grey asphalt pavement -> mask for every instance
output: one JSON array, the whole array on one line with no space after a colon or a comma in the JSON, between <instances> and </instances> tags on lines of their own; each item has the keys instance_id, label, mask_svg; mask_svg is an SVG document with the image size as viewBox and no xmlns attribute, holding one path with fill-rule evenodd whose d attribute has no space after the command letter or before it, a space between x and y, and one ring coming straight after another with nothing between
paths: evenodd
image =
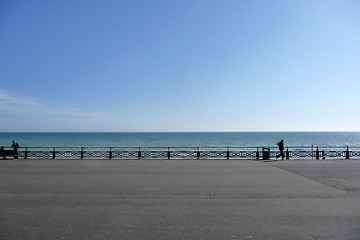
<instances>
[{"instance_id":1,"label":"grey asphalt pavement","mask_svg":"<svg viewBox=\"0 0 360 240\"><path fill-rule=\"evenodd\" d=\"M269 162L246 160L1 160L0 165L0 239L147 239L151 240L190 239L218 240L227 239L342 239L360 239L360 160L294 160Z\"/></svg>"}]
</instances>

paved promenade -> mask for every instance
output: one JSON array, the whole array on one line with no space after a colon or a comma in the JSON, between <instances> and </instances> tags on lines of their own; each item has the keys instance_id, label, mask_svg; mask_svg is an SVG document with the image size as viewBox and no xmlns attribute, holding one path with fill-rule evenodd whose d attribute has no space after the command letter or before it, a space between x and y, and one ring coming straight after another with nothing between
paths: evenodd
<instances>
[{"instance_id":1,"label":"paved promenade","mask_svg":"<svg viewBox=\"0 0 360 240\"><path fill-rule=\"evenodd\" d=\"M0 163L0 239L95 239L146 239L153 240L201 239L208 240L246 239L272 239L276 240L307 239L360 239L360 160L295 160L267 162L246 160L3 160Z\"/></svg>"}]
</instances>

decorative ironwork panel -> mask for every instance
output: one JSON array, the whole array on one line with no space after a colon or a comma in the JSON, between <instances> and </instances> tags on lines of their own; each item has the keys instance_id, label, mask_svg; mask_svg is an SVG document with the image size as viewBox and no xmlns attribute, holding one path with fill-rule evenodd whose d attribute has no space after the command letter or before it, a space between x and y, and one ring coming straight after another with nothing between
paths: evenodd
<instances>
[{"instance_id":1,"label":"decorative ironwork panel","mask_svg":"<svg viewBox=\"0 0 360 240\"><path fill-rule=\"evenodd\" d=\"M64 158L73 159L80 158L81 156L81 152L79 151L56 151L55 157L58 158Z\"/></svg>"},{"instance_id":2,"label":"decorative ironwork panel","mask_svg":"<svg viewBox=\"0 0 360 240\"><path fill-rule=\"evenodd\" d=\"M240 158L241 156L241 152L239 151L232 151L231 153L230 151L229 157L232 158Z\"/></svg>"},{"instance_id":3,"label":"decorative ironwork panel","mask_svg":"<svg viewBox=\"0 0 360 240\"><path fill-rule=\"evenodd\" d=\"M272 158L276 158L276 156L281 152L279 151L270 151L270 157ZM285 155L285 150L284 153Z\"/></svg>"},{"instance_id":4,"label":"decorative ironwork panel","mask_svg":"<svg viewBox=\"0 0 360 240\"><path fill-rule=\"evenodd\" d=\"M112 151L112 158L127 158L128 156L128 152L124 151Z\"/></svg>"},{"instance_id":5,"label":"decorative ironwork panel","mask_svg":"<svg viewBox=\"0 0 360 240\"><path fill-rule=\"evenodd\" d=\"M219 151L204 151L200 152L200 157L205 158L226 158L227 156L227 152Z\"/></svg>"},{"instance_id":6,"label":"decorative ironwork panel","mask_svg":"<svg viewBox=\"0 0 360 240\"><path fill-rule=\"evenodd\" d=\"M28 151L27 154L27 158L52 158L53 156L53 152L51 151Z\"/></svg>"},{"instance_id":7,"label":"decorative ironwork panel","mask_svg":"<svg viewBox=\"0 0 360 240\"><path fill-rule=\"evenodd\" d=\"M258 152L254 151L232 151L230 152L229 153L229 158L256 158L256 153Z\"/></svg>"},{"instance_id":8,"label":"decorative ironwork panel","mask_svg":"<svg viewBox=\"0 0 360 240\"><path fill-rule=\"evenodd\" d=\"M197 158L197 152L195 151L171 151L170 153L170 157L173 158Z\"/></svg>"},{"instance_id":9,"label":"decorative ironwork panel","mask_svg":"<svg viewBox=\"0 0 360 240\"><path fill-rule=\"evenodd\" d=\"M352 151L350 152L351 156L352 157L360 157L360 151Z\"/></svg>"},{"instance_id":10,"label":"decorative ironwork panel","mask_svg":"<svg viewBox=\"0 0 360 240\"><path fill-rule=\"evenodd\" d=\"M109 158L109 151L84 151L84 158Z\"/></svg>"},{"instance_id":11,"label":"decorative ironwork panel","mask_svg":"<svg viewBox=\"0 0 360 240\"><path fill-rule=\"evenodd\" d=\"M343 157L345 156L344 151L324 151L324 156L327 157L331 157L329 158L334 157Z\"/></svg>"},{"instance_id":12,"label":"decorative ironwork panel","mask_svg":"<svg viewBox=\"0 0 360 240\"><path fill-rule=\"evenodd\" d=\"M245 153L246 157L250 157L255 158L257 157L257 152L251 151L252 152L247 152Z\"/></svg>"},{"instance_id":13,"label":"decorative ironwork panel","mask_svg":"<svg viewBox=\"0 0 360 240\"><path fill-rule=\"evenodd\" d=\"M313 156L311 151L289 151L290 158L291 157L298 157L302 158L311 157Z\"/></svg>"},{"instance_id":14,"label":"decorative ironwork panel","mask_svg":"<svg viewBox=\"0 0 360 240\"><path fill-rule=\"evenodd\" d=\"M138 158L139 156L139 152L135 151L122 151L124 152L120 152L119 155L120 157L125 158Z\"/></svg>"},{"instance_id":15,"label":"decorative ironwork panel","mask_svg":"<svg viewBox=\"0 0 360 240\"><path fill-rule=\"evenodd\" d=\"M129 157L129 153L126 151L113 151L112 154L112 158L127 158Z\"/></svg>"},{"instance_id":16,"label":"decorative ironwork panel","mask_svg":"<svg viewBox=\"0 0 360 240\"><path fill-rule=\"evenodd\" d=\"M166 151L144 151L142 152L141 153L141 158L167 158L168 156L168 152Z\"/></svg>"},{"instance_id":17,"label":"decorative ironwork panel","mask_svg":"<svg viewBox=\"0 0 360 240\"><path fill-rule=\"evenodd\" d=\"M138 158L138 151L114 151L112 152L112 156L113 160L115 158L124 158L131 159Z\"/></svg>"},{"instance_id":18,"label":"decorative ironwork panel","mask_svg":"<svg viewBox=\"0 0 360 240\"><path fill-rule=\"evenodd\" d=\"M159 151L158 153L157 151L157 156L161 158L168 158L168 152L166 151Z\"/></svg>"}]
</instances>

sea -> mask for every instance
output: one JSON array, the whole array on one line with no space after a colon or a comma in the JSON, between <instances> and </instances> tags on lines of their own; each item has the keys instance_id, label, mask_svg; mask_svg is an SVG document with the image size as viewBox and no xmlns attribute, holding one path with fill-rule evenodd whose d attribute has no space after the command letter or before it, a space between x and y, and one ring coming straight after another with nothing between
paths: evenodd
<instances>
[{"instance_id":1,"label":"sea","mask_svg":"<svg viewBox=\"0 0 360 240\"><path fill-rule=\"evenodd\" d=\"M285 145L295 147L324 146L331 146L335 147L344 146L349 146L360 147L360 132L80 132L48 132L44 133L40 132L32 133L10 132L0 133L0 146L10 147L13 140L17 141L21 147L276 147L276 143L281 139L285 139Z\"/></svg>"}]
</instances>

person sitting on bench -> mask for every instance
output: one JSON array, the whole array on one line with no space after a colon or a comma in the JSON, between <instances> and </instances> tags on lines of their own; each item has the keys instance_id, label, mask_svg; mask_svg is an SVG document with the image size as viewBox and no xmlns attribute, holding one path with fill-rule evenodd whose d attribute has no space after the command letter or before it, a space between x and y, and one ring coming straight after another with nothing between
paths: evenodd
<instances>
[{"instance_id":1,"label":"person sitting on bench","mask_svg":"<svg viewBox=\"0 0 360 240\"><path fill-rule=\"evenodd\" d=\"M3 159L6 159L6 155L4 147L5 146L1 146L0 151L0 156L3 156Z\"/></svg>"}]
</instances>

